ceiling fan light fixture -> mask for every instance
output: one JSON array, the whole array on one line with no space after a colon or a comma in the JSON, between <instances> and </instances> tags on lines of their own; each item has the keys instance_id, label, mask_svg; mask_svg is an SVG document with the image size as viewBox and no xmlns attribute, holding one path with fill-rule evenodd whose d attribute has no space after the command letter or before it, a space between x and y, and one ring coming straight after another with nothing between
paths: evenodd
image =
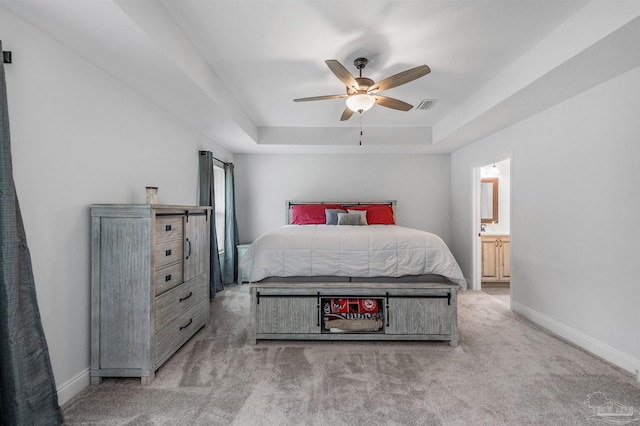
<instances>
[{"instance_id":1,"label":"ceiling fan light fixture","mask_svg":"<svg viewBox=\"0 0 640 426\"><path fill-rule=\"evenodd\" d=\"M329 68L344 85L346 89L346 94L317 96L293 99L297 102L342 98L346 98L346 106L339 121L348 120L356 112L363 112L368 110L375 104L388 108L401 111L410 111L414 106L403 101L386 96L378 95L378 92L390 89L410 82L426 75L432 70L426 65L422 65L409 69L386 78L376 83L372 79L362 76L362 70L369 61L365 58L357 58L353 63L359 71L359 77L355 77L338 61L334 59L324 61Z\"/></svg>"},{"instance_id":2,"label":"ceiling fan light fixture","mask_svg":"<svg viewBox=\"0 0 640 426\"><path fill-rule=\"evenodd\" d=\"M368 110L374 105L375 101L375 97L364 93L360 93L349 96L346 100L346 104L348 108L355 112L363 112Z\"/></svg>"}]
</instances>

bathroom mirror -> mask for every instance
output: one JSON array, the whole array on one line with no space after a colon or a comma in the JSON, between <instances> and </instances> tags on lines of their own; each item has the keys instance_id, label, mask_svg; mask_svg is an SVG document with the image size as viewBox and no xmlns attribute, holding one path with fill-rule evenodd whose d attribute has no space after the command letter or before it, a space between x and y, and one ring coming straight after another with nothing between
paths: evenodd
<instances>
[{"instance_id":1,"label":"bathroom mirror","mask_svg":"<svg viewBox=\"0 0 640 426\"><path fill-rule=\"evenodd\" d=\"M481 223L491 223L493 222L498 223L498 178L482 178L481 181Z\"/></svg>"}]
</instances>

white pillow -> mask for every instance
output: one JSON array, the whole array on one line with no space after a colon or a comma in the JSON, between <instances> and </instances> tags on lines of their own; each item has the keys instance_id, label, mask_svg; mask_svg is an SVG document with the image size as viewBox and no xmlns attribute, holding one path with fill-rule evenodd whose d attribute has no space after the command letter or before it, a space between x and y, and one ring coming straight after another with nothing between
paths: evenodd
<instances>
[{"instance_id":1,"label":"white pillow","mask_svg":"<svg viewBox=\"0 0 640 426\"><path fill-rule=\"evenodd\" d=\"M349 210L348 208L347 213L352 214L359 214L361 217L360 225L368 225L368 223L366 217L366 210Z\"/></svg>"}]
</instances>

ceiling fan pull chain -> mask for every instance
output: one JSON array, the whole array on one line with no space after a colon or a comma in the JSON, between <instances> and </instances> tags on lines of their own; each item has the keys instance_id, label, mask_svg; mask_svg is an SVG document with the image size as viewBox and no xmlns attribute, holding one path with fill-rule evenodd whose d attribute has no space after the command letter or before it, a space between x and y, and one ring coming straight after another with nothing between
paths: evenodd
<instances>
[{"instance_id":1,"label":"ceiling fan pull chain","mask_svg":"<svg viewBox=\"0 0 640 426\"><path fill-rule=\"evenodd\" d=\"M359 144L361 147L362 143L363 130L362 123L362 112L359 113L360 117L360 139Z\"/></svg>"}]
</instances>

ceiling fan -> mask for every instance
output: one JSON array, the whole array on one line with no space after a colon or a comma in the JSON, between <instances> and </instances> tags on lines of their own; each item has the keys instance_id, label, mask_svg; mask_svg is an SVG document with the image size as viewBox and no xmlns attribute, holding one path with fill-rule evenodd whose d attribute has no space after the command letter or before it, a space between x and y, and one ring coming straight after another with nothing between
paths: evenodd
<instances>
[{"instance_id":1,"label":"ceiling fan","mask_svg":"<svg viewBox=\"0 0 640 426\"><path fill-rule=\"evenodd\" d=\"M346 98L346 107L341 117L341 121L347 120L356 112L366 111L376 104L389 108L408 112L413 106L401 100L379 95L376 93L410 82L427 74L431 71L427 65L423 65L401 72L376 83L372 79L362 76L362 71L368 63L367 58L358 58L353 61L355 66L359 71L359 77L354 77L338 60L326 60L325 62L331 70L346 86L346 94L318 96L294 99L295 102L311 101L342 98Z\"/></svg>"}]
</instances>

